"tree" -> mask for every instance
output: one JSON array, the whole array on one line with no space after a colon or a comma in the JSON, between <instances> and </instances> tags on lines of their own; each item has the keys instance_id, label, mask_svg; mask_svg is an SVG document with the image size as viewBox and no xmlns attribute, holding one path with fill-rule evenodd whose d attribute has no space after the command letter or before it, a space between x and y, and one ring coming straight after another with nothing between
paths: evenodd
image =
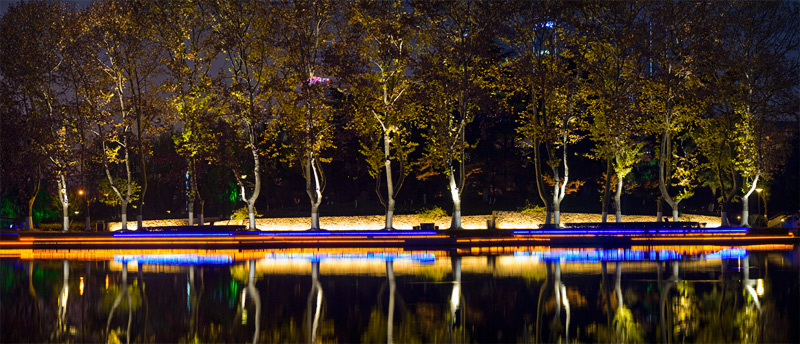
<instances>
[{"instance_id":1,"label":"tree","mask_svg":"<svg viewBox=\"0 0 800 344\"><path fill-rule=\"evenodd\" d=\"M395 199L408 172L408 157L417 144L410 140L411 131L415 126L417 118L417 107L409 98L409 89L415 85L411 76L416 51L414 15L404 1L362 1L353 3L347 7L347 25L353 33L336 46L334 54L345 56L337 56L337 76L346 83L353 100L355 113L351 125L360 133L361 145L360 151L368 161L370 175L376 179L376 192L386 211L385 229L392 229L392 218L395 208ZM381 190L381 172L385 172L386 188L386 197ZM393 178L393 172L399 176Z\"/></svg>"},{"instance_id":2,"label":"tree","mask_svg":"<svg viewBox=\"0 0 800 344\"><path fill-rule=\"evenodd\" d=\"M703 86L703 82L698 72L698 63L702 58L701 54L708 45L706 33L713 20L704 17L710 12L709 4L703 3L652 3L647 7L646 18L653 27L649 32L650 42L646 55L654 65L646 80L643 97L646 101L645 109L653 115L648 126L650 132L660 136L658 149L659 161L659 187L662 197L672 207L673 221L678 221L678 207L680 202L693 194L694 188L698 185L696 176L698 167L695 145L690 134L697 121L697 117L706 107L694 96ZM661 212L656 216L661 219Z\"/></svg>"},{"instance_id":3,"label":"tree","mask_svg":"<svg viewBox=\"0 0 800 344\"><path fill-rule=\"evenodd\" d=\"M445 171L453 206L451 229L461 229L461 198L469 171L465 168L468 158L467 151L471 146L466 139L467 125L472 122L482 93L481 89L487 81L488 58L492 45L492 30L495 26L497 12L492 9L491 2L477 1L431 1L413 3L421 17L421 38L420 66L415 76L420 84L419 93L426 105L421 109L428 118L427 125L426 159L432 161L436 169Z\"/></svg>"},{"instance_id":4,"label":"tree","mask_svg":"<svg viewBox=\"0 0 800 344\"><path fill-rule=\"evenodd\" d=\"M582 38L570 23L564 19L576 9L565 3L515 3L511 9L505 12L503 23L505 32L501 37L504 43L513 53L513 57L505 65L502 72L504 91L512 109L519 112L520 125L517 130L525 147L533 151L534 177L540 198L545 205L546 213L546 223L551 224L551 213L557 226L560 222L560 205L566 195L569 182L568 147L579 139L576 123L583 84L583 68L580 63L582 51ZM550 178L544 174L543 166L550 166L554 182L552 192L547 192L545 184ZM563 165L563 176L560 170Z\"/></svg>"},{"instance_id":5,"label":"tree","mask_svg":"<svg viewBox=\"0 0 800 344\"><path fill-rule=\"evenodd\" d=\"M598 144L592 149L591 156L607 162L607 167L613 167L617 183L614 197L616 217L616 222L621 222L621 196L624 178L632 169L634 164L640 159L643 143L640 137L641 125L640 103L643 97L640 92L642 72L645 66L642 61L637 38L644 32L642 17L643 4L638 2L623 2L599 5L590 3L584 7L582 29L593 33L587 45L584 60L578 63L585 63L589 84L584 95L588 110L584 126L590 138ZM607 170L603 202L602 221L606 221L608 194L609 196L611 171Z\"/></svg>"},{"instance_id":6,"label":"tree","mask_svg":"<svg viewBox=\"0 0 800 344\"><path fill-rule=\"evenodd\" d=\"M286 159L290 164L299 163L305 182L305 188L311 204L311 229L319 229L319 209L326 184L326 178L321 163L330 161L322 155L326 149L333 146L333 120L329 102L330 77L325 76L330 68L324 60L324 55L334 36L333 25L334 16L340 14L335 11L333 1L288 1L280 4L276 17L281 26L277 33L278 45L282 51L280 58L281 72L284 78L279 99L281 115L280 123L287 135L286 145L289 149Z\"/></svg>"},{"instance_id":7,"label":"tree","mask_svg":"<svg viewBox=\"0 0 800 344\"><path fill-rule=\"evenodd\" d=\"M92 49L97 55L95 63L105 73L108 83L100 98L96 103L100 117L96 132L101 141L104 166L107 178L115 194L120 198L122 230L127 230L127 207L131 200L134 167L131 153L138 145L143 172L142 192L146 191L147 185L142 142L146 131L145 127L153 120L146 117L145 98L157 61L151 33L149 29L147 13L137 3L108 0L93 3L89 9L89 22L94 36ZM112 173L112 165L124 164L124 172L127 182L122 190L116 187Z\"/></svg>"},{"instance_id":8,"label":"tree","mask_svg":"<svg viewBox=\"0 0 800 344\"><path fill-rule=\"evenodd\" d=\"M68 19L68 9L63 3L34 2L25 2L11 6L3 17L0 29L4 37L1 51L3 62L0 67L5 82L18 90L17 95L17 103L22 109L15 114L24 116L23 125L31 129L28 145L48 159L56 180L58 199L62 207L63 223L63 231L69 231L69 201L67 185L74 161L74 150L76 139L76 131L70 117L66 115L62 102L63 89L58 87L60 69L64 60L64 50L66 45L65 32ZM29 215L40 181L34 181L34 192L29 201ZM40 176L41 168L36 166L37 176Z\"/></svg>"},{"instance_id":9,"label":"tree","mask_svg":"<svg viewBox=\"0 0 800 344\"><path fill-rule=\"evenodd\" d=\"M199 195L197 181L198 161L213 159L213 152L219 133L214 133L215 115L219 96L214 92L220 87L214 87L210 74L211 65L218 55L218 47L214 42L212 23L208 18L209 5L206 1L188 2L157 2L152 2L152 9L157 19L157 32L158 42L164 52L163 62L170 77L164 84L165 92L172 95L168 101L170 107L178 122L182 124L182 133L174 138L177 152L187 159L189 184L188 197L188 224L193 226L195 198L200 201L199 224L203 225L204 201Z\"/></svg>"},{"instance_id":10,"label":"tree","mask_svg":"<svg viewBox=\"0 0 800 344\"><path fill-rule=\"evenodd\" d=\"M749 225L749 197L757 187L759 180L772 174L782 166L790 135L788 130L780 128L779 123L797 114L798 59L798 5L776 2L772 3L735 3L725 12L734 19L727 20L721 47L728 58L720 65L725 81L724 104L734 122L732 132L734 151L732 155L734 168L743 176L742 225Z\"/></svg>"},{"instance_id":11,"label":"tree","mask_svg":"<svg viewBox=\"0 0 800 344\"><path fill-rule=\"evenodd\" d=\"M269 135L275 131L274 119L275 107L274 94L278 85L279 72L275 57L278 53L274 40L276 29L273 3L241 3L237 1L218 0L213 3L212 12L214 36L229 64L227 76L228 81L220 85L228 106L221 110L221 117L234 129L238 136L244 138L244 145L252 159L252 185L246 180L247 174L241 161L225 156L223 162L232 170L240 189L241 199L247 204L249 216L248 230L255 230L255 203L261 191L261 160L262 150L259 146L260 141L259 132Z\"/></svg>"}]
</instances>

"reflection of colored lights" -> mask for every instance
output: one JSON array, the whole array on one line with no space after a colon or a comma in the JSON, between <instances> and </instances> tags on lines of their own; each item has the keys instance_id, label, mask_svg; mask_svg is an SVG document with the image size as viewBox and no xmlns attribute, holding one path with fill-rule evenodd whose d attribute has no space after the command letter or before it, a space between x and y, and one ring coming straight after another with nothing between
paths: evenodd
<instances>
[{"instance_id":1,"label":"reflection of colored lights","mask_svg":"<svg viewBox=\"0 0 800 344\"><path fill-rule=\"evenodd\" d=\"M80 277L79 291L79 295L81 295L82 296L84 292L84 277Z\"/></svg>"},{"instance_id":2,"label":"reflection of colored lights","mask_svg":"<svg viewBox=\"0 0 800 344\"><path fill-rule=\"evenodd\" d=\"M757 279L757 283L756 292L758 296L763 296L764 292L764 280L762 279Z\"/></svg>"},{"instance_id":3,"label":"reflection of colored lights","mask_svg":"<svg viewBox=\"0 0 800 344\"><path fill-rule=\"evenodd\" d=\"M703 259L735 259L744 258L747 254L747 250L743 248L728 248L706 255Z\"/></svg>"},{"instance_id":4,"label":"reflection of colored lights","mask_svg":"<svg viewBox=\"0 0 800 344\"><path fill-rule=\"evenodd\" d=\"M385 252L346 253L346 252L340 253L270 253L265 255L265 259L274 261L289 260L305 260L313 262L319 262L325 260L347 260L370 261L375 261L388 262L404 260L425 264L430 264L434 263L436 259L436 255L429 253L407 253Z\"/></svg>"},{"instance_id":5,"label":"reflection of colored lights","mask_svg":"<svg viewBox=\"0 0 800 344\"><path fill-rule=\"evenodd\" d=\"M513 230L514 235L598 235L649 234L708 234L731 233L747 233L747 228L723 228L699 229L695 228L679 229L612 229L556 229L534 230Z\"/></svg>"},{"instance_id":6,"label":"reflection of colored lights","mask_svg":"<svg viewBox=\"0 0 800 344\"><path fill-rule=\"evenodd\" d=\"M159 254L155 255L114 255L114 262L120 263L137 262L145 264L164 265L223 265L232 263L233 259L228 255L208 255L186 254Z\"/></svg>"},{"instance_id":7,"label":"reflection of colored lights","mask_svg":"<svg viewBox=\"0 0 800 344\"><path fill-rule=\"evenodd\" d=\"M109 278L108 273L105 278L105 289L107 290L109 287Z\"/></svg>"},{"instance_id":8,"label":"reflection of colored lights","mask_svg":"<svg viewBox=\"0 0 800 344\"><path fill-rule=\"evenodd\" d=\"M395 231L322 231L294 232L290 231L270 232L258 232L258 235L263 236L285 236L289 237L294 236L363 236L403 236L410 235L417 236L436 235L437 231L420 231L399 230Z\"/></svg>"},{"instance_id":9,"label":"reflection of colored lights","mask_svg":"<svg viewBox=\"0 0 800 344\"><path fill-rule=\"evenodd\" d=\"M592 249L560 249L528 251L520 251L514 252L514 257L518 259L532 259L536 261L558 261L590 263L608 261L652 261L679 260L684 258L684 253L669 249L652 249L648 250L628 249L611 249L607 250L591 248ZM743 248L727 248L716 252L704 255L696 255L698 259L708 260L713 259L735 259L743 257L747 255L747 250Z\"/></svg>"}]
</instances>

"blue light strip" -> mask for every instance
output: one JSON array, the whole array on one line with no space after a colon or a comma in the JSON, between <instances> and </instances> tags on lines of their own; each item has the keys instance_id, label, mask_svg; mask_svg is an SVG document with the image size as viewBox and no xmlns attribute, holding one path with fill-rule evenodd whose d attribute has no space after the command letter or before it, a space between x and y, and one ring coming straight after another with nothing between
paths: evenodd
<instances>
[{"instance_id":1,"label":"blue light strip","mask_svg":"<svg viewBox=\"0 0 800 344\"><path fill-rule=\"evenodd\" d=\"M222 265L231 264L234 260L228 255L208 255L186 254L158 254L146 255L114 255L114 262L121 263L137 262L150 265Z\"/></svg>"},{"instance_id":2,"label":"blue light strip","mask_svg":"<svg viewBox=\"0 0 800 344\"><path fill-rule=\"evenodd\" d=\"M395 253L369 252L367 253L270 253L265 255L265 260L303 260L313 262L319 262L325 260L346 260L369 261L392 262L398 260L409 260L421 264L433 264L437 257L431 253Z\"/></svg>"},{"instance_id":3,"label":"blue light strip","mask_svg":"<svg viewBox=\"0 0 800 344\"><path fill-rule=\"evenodd\" d=\"M192 237L215 236L231 236L235 233L114 233L113 236L116 237Z\"/></svg>"},{"instance_id":4,"label":"blue light strip","mask_svg":"<svg viewBox=\"0 0 800 344\"><path fill-rule=\"evenodd\" d=\"M400 236L413 235L417 236L434 235L438 233L435 231L422 231L400 230L398 231L292 231L270 232L258 232L258 235L263 236Z\"/></svg>"}]
</instances>

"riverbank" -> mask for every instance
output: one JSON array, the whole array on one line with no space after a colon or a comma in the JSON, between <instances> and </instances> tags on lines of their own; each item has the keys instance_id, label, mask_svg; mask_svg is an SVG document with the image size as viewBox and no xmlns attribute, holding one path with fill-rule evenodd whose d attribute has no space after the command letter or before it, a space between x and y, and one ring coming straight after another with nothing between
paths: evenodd
<instances>
[{"instance_id":1,"label":"riverbank","mask_svg":"<svg viewBox=\"0 0 800 344\"><path fill-rule=\"evenodd\" d=\"M487 229L487 221L494 218L497 229L537 228L546 221L544 213L529 213L505 211L499 211L491 215L482 215L462 216L462 228L468 230ZM371 230L380 229L385 226L385 215L368 215L366 216L324 216L320 218L320 224L323 229L334 231L339 230ZM297 231L310 229L310 217L292 217L290 218L256 218L256 227L263 231ZM393 216L393 228L401 230L410 230L422 223L433 223L441 229L446 229L450 227L450 217L442 217L430 218L417 214L401 215ZM603 216L593 213L562 213L561 217L562 223L592 223L601 222ZM678 219L683 222L698 222L710 228L721 226L719 217L702 215L686 214L681 214ZM143 227L188 226L188 219L143 220ZM627 215L622 217L622 222L646 222L655 221L655 216ZM223 220L221 221L204 221L204 225L246 225L247 220ZM121 222L110 222L107 227L111 231L118 231L121 227ZM137 230L136 220L128 222L128 230ZM608 222L614 222L614 213L608 216Z\"/></svg>"}]
</instances>

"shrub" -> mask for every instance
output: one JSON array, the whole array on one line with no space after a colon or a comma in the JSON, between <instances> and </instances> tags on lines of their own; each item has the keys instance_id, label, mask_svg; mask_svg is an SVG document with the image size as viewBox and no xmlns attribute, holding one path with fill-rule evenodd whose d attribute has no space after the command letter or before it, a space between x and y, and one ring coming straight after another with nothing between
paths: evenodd
<instances>
[{"instance_id":1,"label":"shrub","mask_svg":"<svg viewBox=\"0 0 800 344\"><path fill-rule=\"evenodd\" d=\"M434 208L422 210L418 215L422 220L427 221L432 221L439 218L448 216L447 215L447 213L441 208L437 206L432 207Z\"/></svg>"},{"instance_id":2,"label":"shrub","mask_svg":"<svg viewBox=\"0 0 800 344\"><path fill-rule=\"evenodd\" d=\"M544 213L545 211L545 207L538 205L531 204L530 202L526 202L524 206L519 208L518 211L524 214L531 214Z\"/></svg>"},{"instance_id":3,"label":"shrub","mask_svg":"<svg viewBox=\"0 0 800 344\"><path fill-rule=\"evenodd\" d=\"M245 206L234 211L231 217L232 220L249 220L248 210L249 209ZM258 217L259 215L256 209L254 209L254 213L255 217Z\"/></svg>"}]
</instances>

